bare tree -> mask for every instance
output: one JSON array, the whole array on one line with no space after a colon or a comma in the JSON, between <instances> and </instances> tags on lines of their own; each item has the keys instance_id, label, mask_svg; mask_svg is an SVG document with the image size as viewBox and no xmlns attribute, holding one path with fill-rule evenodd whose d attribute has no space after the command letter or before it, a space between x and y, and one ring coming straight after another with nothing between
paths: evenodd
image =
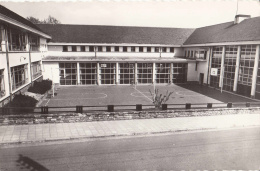
<instances>
[{"instance_id":1,"label":"bare tree","mask_svg":"<svg viewBox=\"0 0 260 171\"><path fill-rule=\"evenodd\" d=\"M26 18L28 20L35 24L61 24L61 22L57 19L56 18L51 16L50 14L47 19L41 20L37 18L30 16Z\"/></svg>"}]
</instances>

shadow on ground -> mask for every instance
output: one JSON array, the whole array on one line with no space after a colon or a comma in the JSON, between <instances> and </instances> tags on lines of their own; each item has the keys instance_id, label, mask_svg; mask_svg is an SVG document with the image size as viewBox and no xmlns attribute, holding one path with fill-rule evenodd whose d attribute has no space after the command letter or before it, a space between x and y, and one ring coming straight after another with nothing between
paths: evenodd
<instances>
[{"instance_id":1,"label":"shadow on ground","mask_svg":"<svg viewBox=\"0 0 260 171\"><path fill-rule=\"evenodd\" d=\"M256 102L255 100L244 97L226 92L223 91L222 94L220 90L213 88L198 84L181 84L177 86L179 86L192 91L202 94L206 96L220 101L225 103L232 102Z\"/></svg>"},{"instance_id":2,"label":"shadow on ground","mask_svg":"<svg viewBox=\"0 0 260 171\"><path fill-rule=\"evenodd\" d=\"M19 159L16 161L17 163L20 167L20 169L24 169L24 168L35 171L48 171L50 170L46 168L32 159L26 156L24 156L20 154L19 155Z\"/></svg>"}]
</instances>

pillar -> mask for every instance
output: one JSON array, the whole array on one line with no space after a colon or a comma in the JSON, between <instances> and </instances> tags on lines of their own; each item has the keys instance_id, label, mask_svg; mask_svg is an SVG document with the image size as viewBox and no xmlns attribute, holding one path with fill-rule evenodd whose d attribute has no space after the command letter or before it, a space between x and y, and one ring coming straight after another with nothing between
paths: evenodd
<instances>
[{"instance_id":1,"label":"pillar","mask_svg":"<svg viewBox=\"0 0 260 171\"><path fill-rule=\"evenodd\" d=\"M119 65L117 61L116 64L116 84L119 84Z\"/></svg>"},{"instance_id":2,"label":"pillar","mask_svg":"<svg viewBox=\"0 0 260 171\"><path fill-rule=\"evenodd\" d=\"M137 68L138 66L136 61L135 66L135 84L139 83L138 82L137 77L137 70L138 72Z\"/></svg>"},{"instance_id":3,"label":"pillar","mask_svg":"<svg viewBox=\"0 0 260 171\"><path fill-rule=\"evenodd\" d=\"M80 66L78 61L77 64L77 84L80 85Z\"/></svg>"},{"instance_id":4,"label":"pillar","mask_svg":"<svg viewBox=\"0 0 260 171\"><path fill-rule=\"evenodd\" d=\"M210 47L209 50L208 61L207 59L208 63L208 70L207 81L207 85L211 84L210 83L211 69L212 61L213 51L213 47Z\"/></svg>"},{"instance_id":5,"label":"pillar","mask_svg":"<svg viewBox=\"0 0 260 171\"><path fill-rule=\"evenodd\" d=\"M252 84L251 93L251 97L253 98L255 97L256 85L257 80L258 68L259 59L260 51L260 45L257 45L256 47L256 51L254 65L253 73L252 78Z\"/></svg>"},{"instance_id":6,"label":"pillar","mask_svg":"<svg viewBox=\"0 0 260 171\"><path fill-rule=\"evenodd\" d=\"M174 83L173 82L173 63L170 63L170 84Z\"/></svg>"},{"instance_id":7,"label":"pillar","mask_svg":"<svg viewBox=\"0 0 260 171\"><path fill-rule=\"evenodd\" d=\"M100 79L100 71L99 62L97 62L97 74L96 72L97 76L97 85L100 85L101 84Z\"/></svg>"},{"instance_id":8,"label":"pillar","mask_svg":"<svg viewBox=\"0 0 260 171\"><path fill-rule=\"evenodd\" d=\"M237 91L237 87L239 74L239 66L240 62L241 50L241 46L238 46L237 52L236 63L235 73L234 80L233 91L236 92Z\"/></svg>"},{"instance_id":9,"label":"pillar","mask_svg":"<svg viewBox=\"0 0 260 171\"><path fill-rule=\"evenodd\" d=\"M223 89L223 84L224 70L225 69L224 66L225 50L225 46L223 46L222 52L221 65L220 78L219 83L219 87L222 87Z\"/></svg>"},{"instance_id":10,"label":"pillar","mask_svg":"<svg viewBox=\"0 0 260 171\"><path fill-rule=\"evenodd\" d=\"M156 72L155 68L156 66L154 62L153 65L153 78L152 76L153 80L152 79L153 83L154 85L156 83L155 78L155 70Z\"/></svg>"}]
</instances>

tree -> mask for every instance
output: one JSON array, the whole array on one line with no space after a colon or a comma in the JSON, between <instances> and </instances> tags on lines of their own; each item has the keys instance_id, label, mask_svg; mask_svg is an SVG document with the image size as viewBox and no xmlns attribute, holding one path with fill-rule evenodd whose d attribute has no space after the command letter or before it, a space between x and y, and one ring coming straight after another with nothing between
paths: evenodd
<instances>
[{"instance_id":1,"label":"tree","mask_svg":"<svg viewBox=\"0 0 260 171\"><path fill-rule=\"evenodd\" d=\"M37 18L30 16L26 18L26 19L35 24L41 24L42 22Z\"/></svg>"},{"instance_id":2,"label":"tree","mask_svg":"<svg viewBox=\"0 0 260 171\"><path fill-rule=\"evenodd\" d=\"M167 89L166 95L159 94L159 89L155 89L153 94L152 92L149 88L150 94L151 94L153 103L156 109L160 109L162 105L163 104L164 104L168 101L170 97L173 93L174 92L168 92L168 91Z\"/></svg>"},{"instance_id":3,"label":"tree","mask_svg":"<svg viewBox=\"0 0 260 171\"><path fill-rule=\"evenodd\" d=\"M48 18L43 20L43 23L46 24L61 24L61 22L55 18L50 15L49 14Z\"/></svg>"},{"instance_id":4,"label":"tree","mask_svg":"<svg viewBox=\"0 0 260 171\"><path fill-rule=\"evenodd\" d=\"M61 24L61 22L54 17L53 18L50 14L47 19L41 20L37 18L30 16L26 18L28 20L35 24Z\"/></svg>"}]
</instances>

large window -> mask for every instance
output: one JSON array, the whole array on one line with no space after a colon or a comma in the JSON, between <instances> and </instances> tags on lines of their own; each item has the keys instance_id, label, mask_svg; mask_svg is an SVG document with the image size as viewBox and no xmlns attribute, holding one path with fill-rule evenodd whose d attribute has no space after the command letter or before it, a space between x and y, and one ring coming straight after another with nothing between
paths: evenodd
<instances>
[{"instance_id":1,"label":"large window","mask_svg":"<svg viewBox=\"0 0 260 171\"><path fill-rule=\"evenodd\" d=\"M210 86L217 88L219 88L219 83L220 73L221 65L222 51L222 47L213 47L212 58L211 68L216 68L218 71L216 76L212 76L211 74L210 78Z\"/></svg>"},{"instance_id":2,"label":"large window","mask_svg":"<svg viewBox=\"0 0 260 171\"><path fill-rule=\"evenodd\" d=\"M72 52L76 52L77 50L77 46L72 46Z\"/></svg>"},{"instance_id":3,"label":"large window","mask_svg":"<svg viewBox=\"0 0 260 171\"><path fill-rule=\"evenodd\" d=\"M134 80L135 80L134 76L135 70L135 64L133 63L119 63L119 83L122 84L134 84Z\"/></svg>"},{"instance_id":4,"label":"large window","mask_svg":"<svg viewBox=\"0 0 260 171\"><path fill-rule=\"evenodd\" d=\"M9 50L12 51L26 51L26 48L25 35L17 30L13 29L9 29L11 30L8 30L8 34Z\"/></svg>"},{"instance_id":5,"label":"large window","mask_svg":"<svg viewBox=\"0 0 260 171\"><path fill-rule=\"evenodd\" d=\"M34 35L31 35L30 38L30 50L33 51L39 51L39 40L38 36Z\"/></svg>"},{"instance_id":6,"label":"large window","mask_svg":"<svg viewBox=\"0 0 260 171\"><path fill-rule=\"evenodd\" d=\"M173 66L173 75L172 82L176 84L181 83L185 83L187 80L187 64L185 63L174 63Z\"/></svg>"},{"instance_id":7,"label":"large window","mask_svg":"<svg viewBox=\"0 0 260 171\"><path fill-rule=\"evenodd\" d=\"M63 46L63 52L68 52L68 46Z\"/></svg>"},{"instance_id":8,"label":"large window","mask_svg":"<svg viewBox=\"0 0 260 171\"><path fill-rule=\"evenodd\" d=\"M28 65L26 64L27 65L23 65L12 67L11 66L11 70L12 86L12 90L15 90L28 82Z\"/></svg>"},{"instance_id":9,"label":"large window","mask_svg":"<svg viewBox=\"0 0 260 171\"><path fill-rule=\"evenodd\" d=\"M137 80L138 84L143 84L152 83L153 68L153 64L151 63L138 63L137 66Z\"/></svg>"},{"instance_id":10,"label":"large window","mask_svg":"<svg viewBox=\"0 0 260 171\"><path fill-rule=\"evenodd\" d=\"M101 63L99 64L100 70L100 76L101 84L114 84L117 82L115 81L116 75L116 64L114 63Z\"/></svg>"},{"instance_id":11,"label":"large window","mask_svg":"<svg viewBox=\"0 0 260 171\"><path fill-rule=\"evenodd\" d=\"M80 46L80 48L81 52L85 52L86 50L85 46Z\"/></svg>"},{"instance_id":12,"label":"large window","mask_svg":"<svg viewBox=\"0 0 260 171\"><path fill-rule=\"evenodd\" d=\"M156 63L155 68L155 79L156 83L170 83L171 79L170 81L170 65L172 64L168 63Z\"/></svg>"},{"instance_id":13,"label":"large window","mask_svg":"<svg viewBox=\"0 0 260 171\"><path fill-rule=\"evenodd\" d=\"M77 83L77 64L75 63L59 63L59 68L60 84L63 85L76 85Z\"/></svg>"},{"instance_id":14,"label":"large window","mask_svg":"<svg viewBox=\"0 0 260 171\"><path fill-rule=\"evenodd\" d=\"M4 77L4 70L2 70L4 69L0 70L0 98L4 96L5 96L5 90Z\"/></svg>"},{"instance_id":15,"label":"large window","mask_svg":"<svg viewBox=\"0 0 260 171\"><path fill-rule=\"evenodd\" d=\"M41 66L41 62L39 61L35 62L34 61L31 65L32 75L33 79L34 79L42 75Z\"/></svg>"},{"instance_id":16,"label":"large window","mask_svg":"<svg viewBox=\"0 0 260 171\"><path fill-rule=\"evenodd\" d=\"M256 46L254 45L244 45L246 46L241 46L241 55L239 69L239 74L238 81L237 92L242 95L249 96L251 95L252 76L253 74L254 62L256 51Z\"/></svg>"},{"instance_id":17,"label":"large window","mask_svg":"<svg viewBox=\"0 0 260 171\"><path fill-rule=\"evenodd\" d=\"M227 46L226 49L225 53L224 66L224 70L223 85L223 89L229 91L233 91L234 80L235 74L236 61L237 53L237 47L235 46Z\"/></svg>"},{"instance_id":18,"label":"large window","mask_svg":"<svg viewBox=\"0 0 260 171\"><path fill-rule=\"evenodd\" d=\"M83 85L90 85L97 84L97 64L95 63L80 63L80 83Z\"/></svg>"}]
</instances>

